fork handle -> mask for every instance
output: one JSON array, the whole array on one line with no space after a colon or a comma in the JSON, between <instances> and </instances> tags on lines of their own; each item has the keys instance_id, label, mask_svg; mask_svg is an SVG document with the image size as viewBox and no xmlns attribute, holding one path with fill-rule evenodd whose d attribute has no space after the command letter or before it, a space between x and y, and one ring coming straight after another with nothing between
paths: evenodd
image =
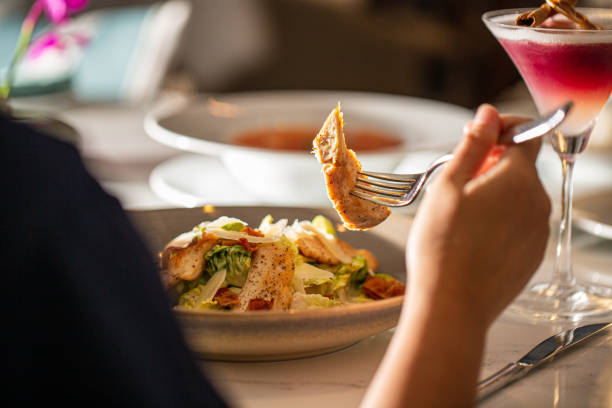
<instances>
[{"instance_id":1,"label":"fork handle","mask_svg":"<svg viewBox=\"0 0 612 408\"><path fill-rule=\"evenodd\" d=\"M536 138L543 136L547 134L561 124L574 104L571 99L551 113L540 118L518 124L508 129L500 136L498 144L503 144L507 145L518 144Z\"/></svg>"},{"instance_id":2,"label":"fork handle","mask_svg":"<svg viewBox=\"0 0 612 408\"><path fill-rule=\"evenodd\" d=\"M428 168L426 173L431 173L438 167L446 163L451 160L454 156L455 155L451 153L447 153L447 154L441 156L437 158L429 164Z\"/></svg>"}]
</instances>

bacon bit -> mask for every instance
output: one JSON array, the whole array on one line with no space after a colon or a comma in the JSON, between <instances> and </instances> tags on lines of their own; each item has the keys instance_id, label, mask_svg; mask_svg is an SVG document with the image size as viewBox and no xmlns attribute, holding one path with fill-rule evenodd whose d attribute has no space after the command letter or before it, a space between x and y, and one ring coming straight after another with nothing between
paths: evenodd
<instances>
[{"instance_id":1,"label":"bacon bit","mask_svg":"<svg viewBox=\"0 0 612 408\"><path fill-rule=\"evenodd\" d=\"M196 242L205 241L218 240L219 238L215 235L206 231L200 231L200 235L197 235L193 238L192 243Z\"/></svg>"},{"instance_id":2,"label":"bacon bit","mask_svg":"<svg viewBox=\"0 0 612 408\"><path fill-rule=\"evenodd\" d=\"M247 251L253 252L257 250L258 249L258 245L254 243L250 243L246 238L240 238L239 240L239 244L243 246Z\"/></svg>"},{"instance_id":3,"label":"bacon bit","mask_svg":"<svg viewBox=\"0 0 612 408\"><path fill-rule=\"evenodd\" d=\"M245 249L251 252L252 252L258 249L258 244L256 243L251 243L245 238L240 238L237 240L223 239L219 239L218 242L219 245L226 246L242 245Z\"/></svg>"},{"instance_id":4,"label":"bacon bit","mask_svg":"<svg viewBox=\"0 0 612 408\"><path fill-rule=\"evenodd\" d=\"M237 295L232 292L227 288L220 288L216 293L212 299L217 302L221 307L228 309L232 309L240 304L239 299Z\"/></svg>"},{"instance_id":5,"label":"bacon bit","mask_svg":"<svg viewBox=\"0 0 612 408\"><path fill-rule=\"evenodd\" d=\"M368 277L362 287L362 292L367 296L373 299L377 300L390 298L395 296L399 296L405 294L405 285L402 283L394 279L388 279L380 277Z\"/></svg>"},{"instance_id":6,"label":"bacon bit","mask_svg":"<svg viewBox=\"0 0 612 408\"><path fill-rule=\"evenodd\" d=\"M238 245L241 243L237 240L223 239L219 239L217 243L222 246L231 246Z\"/></svg>"},{"instance_id":7,"label":"bacon bit","mask_svg":"<svg viewBox=\"0 0 612 408\"><path fill-rule=\"evenodd\" d=\"M256 299L258 298L254 299L249 300L248 310L271 310L273 306L274 300Z\"/></svg>"},{"instance_id":8,"label":"bacon bit","mask_svg":"<svg viewBox=\"0 0 612 408\"><path fill-rule=\"evenodd\" d=\"M264 235L261 231L253 229L252 228L247 226L247 228L246 226L242 232L248 233L247 234L249 235L259 237L264 237Z\"/></svg>"}]
</instances>

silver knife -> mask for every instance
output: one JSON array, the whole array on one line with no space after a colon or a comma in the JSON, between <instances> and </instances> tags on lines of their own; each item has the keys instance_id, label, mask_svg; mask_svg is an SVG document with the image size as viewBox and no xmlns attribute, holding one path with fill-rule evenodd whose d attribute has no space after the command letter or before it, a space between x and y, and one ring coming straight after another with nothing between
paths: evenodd
<instances>
[{"instance_id":1,"label":"silver knife","mask_svg":"<svg viewBox=\"0 0 612 408\"><path fill-rule=\"evenodd\" d=\"M612 326L612 323L604 323L592 324L567 330L550 337L536 346L526 354L518 361L510 363L500 370L479 383L477 387L478 399L483 399L495 392L524 376L533 369L550 360L559 353L588 338L595 334Z\"/></svg>"}]
</instances>

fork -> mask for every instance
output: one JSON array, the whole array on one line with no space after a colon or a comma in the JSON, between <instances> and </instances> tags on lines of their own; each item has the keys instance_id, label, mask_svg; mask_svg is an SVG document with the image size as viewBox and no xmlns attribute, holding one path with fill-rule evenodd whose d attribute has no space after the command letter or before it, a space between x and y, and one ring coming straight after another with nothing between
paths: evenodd
<instances>
[{"instance_id":1,"label":"fork","mask_svg":"<svg viewBox=\"0 0 612 408\"><path fill-rule=\"evenodd\" d=\"M377 204L392 207L403 207L413 203L423 188L426 182L437 168L446 163L454 157L453 153L448 153L432 161L424 172L409 174L400 174L360 171L358 173L355 185L350 194ZM521 143L544 135L558 127L565 118L573 105L573 101L568 101L553 112L538 119L512 127L500 136L499 144L509 145Z\"/></svg>"}]
</instances>

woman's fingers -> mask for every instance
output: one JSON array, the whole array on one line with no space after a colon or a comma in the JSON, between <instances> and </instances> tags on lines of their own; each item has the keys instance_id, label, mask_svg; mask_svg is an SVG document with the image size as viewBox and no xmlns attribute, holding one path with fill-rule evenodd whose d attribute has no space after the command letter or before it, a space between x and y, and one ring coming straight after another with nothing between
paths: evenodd
<instances>
[{"instance_id":1,"label":"woman's fingers","mask_svg":"<svg viewBox=\"0 0 612 408\"><path fill-rule=\"evenodd\" d=\"M536 160L542 143L541 137L539 138L533 139L529 141L521 143L517 145L513 146L509 150L514 151L512 150L519 151L526 156L529 162L533 164Z\"/></svg>"},{"instance_id":2,"label":"woman's fingers","mask_svg":"<svg viewBox=\"0 0 612 408\"><path fill-rule=\"evenodd\" d=\"M533 164L537 157L541 144L541 137L527 142L524 142L517 146L513 145L509 146L505 145L495 145L491 147L487 155L473 177L476 178L487 172L496 165L498 161L502 159L509 147L512 155L520 154L524 156L528 163ZM501 129L502 134L507 130L522 123L529 121L529 118L513 115L500 115ZM471 131L472 121L466 127L466 133Z\"/></svg>"},{"instance_id":3,"label":"woman's fingers","mask_svg":"<svg viewBox=\"0 0 612 408\"><path fill-rule=\"evenodd\" d=\"M444 172L446 178L458 187L463 187L471 180L487 172L508 153L512 155L522 155L527 163L533 164L537 157L541 144L540 138L512 146L508 149L504 146L496 145L500 135L505 130L530 120L529 118L515 115L500 115L494 107L484 103L478 109L473 120L466 124L464 131L464 137L455 150L455 157L447 166Z\"/></svg>"}]
</instances>

